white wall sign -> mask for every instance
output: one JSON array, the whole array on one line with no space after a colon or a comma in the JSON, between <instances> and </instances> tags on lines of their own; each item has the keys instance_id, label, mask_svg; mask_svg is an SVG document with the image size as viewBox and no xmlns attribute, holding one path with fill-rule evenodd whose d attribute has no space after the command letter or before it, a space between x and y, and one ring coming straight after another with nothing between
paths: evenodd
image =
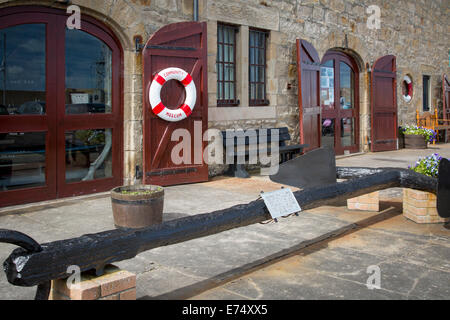
<instances>
[{"instance_id":1,"label":"white wall sign","mask_svg":"<svg viewBox=\"0 0 450 320\"><path fill-rule=\"evenodd\" d=\"M290 188L285 188L272 192L262 193L261 196L265 203L273 219L302 211Z\"/></svg>"}]
</instances>

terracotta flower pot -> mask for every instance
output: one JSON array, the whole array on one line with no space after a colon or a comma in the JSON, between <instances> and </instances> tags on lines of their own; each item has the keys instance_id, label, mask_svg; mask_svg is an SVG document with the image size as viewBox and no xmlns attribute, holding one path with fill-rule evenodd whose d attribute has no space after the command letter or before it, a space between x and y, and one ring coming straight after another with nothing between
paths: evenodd
<instances>
[{"instance_id":1,"label":"terracotta flower pot","mask_svg":"<svg viewBox=\"0 0 450 320\"><path fill-rule=\"evenodd\" d=\"M427 149L428 143L428 142L423 135L415 135L405 134L404 137L404 144L406 149Z\"/></svg>"},{"instance_id":2,"label":"terracotta flower pot","mask_svg":"<svg viewBox=\"0 0 450 320\"><path fill-rule=\"evenodd\" d=\"M115 188L111 191L112 208L115 226L118 228L144 228L154 224L158 224L162 222L164 199L164 190L162 187L154 185L136 185L134 186L123 186Z\"/></svg>"}]
</instances>

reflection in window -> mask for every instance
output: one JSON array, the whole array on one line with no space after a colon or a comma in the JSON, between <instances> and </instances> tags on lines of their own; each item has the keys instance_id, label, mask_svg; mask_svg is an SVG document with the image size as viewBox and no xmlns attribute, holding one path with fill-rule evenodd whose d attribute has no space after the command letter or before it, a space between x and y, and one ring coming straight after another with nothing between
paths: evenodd
<instances>
[{"instance_id":1,"label":"reflection in window","mask_svg":"<svg viewBox=\"0 0 450 320\"><path fill-rule=\"evenodd\" d=\"M334 109L334 60L327 60L321 67L321 97L321 107L327 109Z\"/></svg>"},{"instance_id":2,"label":"reflection in window","mask_svg":"<svg viewBox=\"0 0 450 320\"><path fill-rule=\"evenodd\" d=\"M85 181L103 178L112 177L112 129L90 129L88 130L82 130L68 131L65 133L66 147L66 182L74 182Z\"/></svg>"},{"instance_id":3,"label":"reflection in window","mask_svg":"<svg viewBox=\"0 0 450 320\"><path fill-rule=\"evenodd\" d=\"M112 75L112 51L105 43L93 36L83 31L66 29L66 114L94 113L111 113L111 97Z\"/></svg>"},{"instance_id":4,"label":"reflection in window","mask_svg":"<svg viewBox=\"0 0 450 320\"><path fill-rule=\"evenodd\" d=\"M0 115L41 114L45 114L46 88L46 31L44 24L27 24L6 28L0 30Z\"/></svg>"},{"instance_id":5,"label":"reflection in window","mask_svg":"<svg viewBox=\"0 0 450 320\"><path fill-rule=\"evenodd\" d=\"M335 119L323 119L322 126L322 146L325 146L330 148L334 148L335 142L335 137L334 139L335 131Z\"/></svg>"},{"instance_id":6,"label":"reflection in window","mask_svg":"<svg viewBox=\"0 0 450 320\"><path fill-rule=\"evenodd\" d=\"M340 62L340 105L341 109L352 109L354 106L354 73L352 69L344 62Z\"/></svg>"},{"instance_id":7,"label":"reflection in window","mask_svg":"<svg viewBox=\"0 0 450 320\"><path fill-rule=\"evenodd\" d=\"M341 142L344 147L352 146L356 144L355 137L355 118L342 118L341 121Z\"/></svg>"},{"instance_id":8,"label":"reflection in window","mask_svg":"<svg viewBox=\"0 0 450 320\"><path fill-rule=\"evenodd\" d=\"M46 132L20 132L18 133L0 133L0 191L12 190L21 188L45 186L46 155Z\"/></svg>"}]
</instances>

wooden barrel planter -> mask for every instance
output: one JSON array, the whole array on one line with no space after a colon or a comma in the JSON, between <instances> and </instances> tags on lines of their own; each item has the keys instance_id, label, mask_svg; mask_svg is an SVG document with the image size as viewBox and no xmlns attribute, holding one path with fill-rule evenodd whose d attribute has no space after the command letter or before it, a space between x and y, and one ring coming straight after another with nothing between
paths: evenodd
<instances>
[{"instance_id":1,"label":"wooden barrel planter","mask_svg":"<svg viewBox=\"0 0 450 320\"><path fill-rule=\"evenodd\" d=\"M123 186L115 188L111 191L112 209L113 211L114 223L117 228L144 228L154 224L158 224L162 223L162 219L164 202L164 190L162 187L154 185L136 185L134 186Z\"/></svg>"},{"instance_id":2,"label":"wooden barrel planter","mask_svg":"<svg viewBox=\"0 0 450 320\"><path fill-rule=\"evenodd\" d=\"M404 137L404 147L407 149L427 149L428 143L424 136L420 135L413 135L405 134Z\"/></svg>"}]
</instances>

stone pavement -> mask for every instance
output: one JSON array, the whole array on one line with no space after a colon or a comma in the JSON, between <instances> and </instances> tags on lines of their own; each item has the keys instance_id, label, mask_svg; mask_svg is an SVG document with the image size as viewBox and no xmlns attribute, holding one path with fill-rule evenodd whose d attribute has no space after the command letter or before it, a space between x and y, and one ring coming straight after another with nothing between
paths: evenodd
<instances>
[{"instance_id":1,"label":"stone pavement","mask_svg":"<svg viewBox=\"0 0 450 320\"><path fill-rule=\"evenodd\" d=\"M440 225L420 226L398 215L329 242L323 242L300 251L288 258L276 263L268 265L256 271L198 295L191 297L191 299L206 299L249 300L268 299L272 300L339 299L437 299L450 300L450 231L446 230ZM377 266L380 273L380 289L369 289L366 284L374 271L370 267Z\"/></svg>"},{"instance_id":2,"label":"stone pavement","mask_svg":"<svg viewBox=\"0 0 450 320\"><path fill-rule=\"evenodd\" d=\"M274 299L355 298L359 299L418 298L432 298L449 299L450 232L441 225L418 225L400 216L398 191L392 190L383 193L382 199L392 201L383 203L381 213L359 212L348 211L344 204L305 211L300 216L281 219L279 223L257 224L190 241L145 252L132 259L120 262L118 266L137 274L137 296L141 299L222 299L253 299L257 298ZM94 196L0 209L0 227L24 232L41 243L74 237L113 228L110 199L107 193ZM164 214L165 220L217 210L255 200L261 191L271 191L282 187L264 177L254 176L250 179L217 177L206 183L167 187ZM338 159L337 165L370 166L393 166L406 167L415 161L419 153L401 150L390 153L368 154ZM0 299L32 299L36 288L13 287L6 281L4 273L0 271ZM368 290L365 286L367 266L379 264L382 274L382 290ZM16 247L0 243L0 262ZM436 151L450 158L450 148L444 144L439 150L427 150L422 154L427 155ZM330 242L329 238L338 236L345 231L354 232ZM288 255L294 256L281 262Z\"/></svg>"},{"instance_id":3,"label":"stone pavement","mask_svg":"<svg viewBox=\"0 0 450 320\"><path fill-rule=\"evenodd\" d=\"M406 168L410 165L414 165L417 160L433 154L433 153L437 153L446 158L450 158L450 144L438 144L434 145L429 145L428 149L402 149L394 151L371 153L366 153L361 155L344 157L337 157L337 166L346 166L355 167L359 166L372 167L397 167Z\"/></svg>"}]
</instances>

